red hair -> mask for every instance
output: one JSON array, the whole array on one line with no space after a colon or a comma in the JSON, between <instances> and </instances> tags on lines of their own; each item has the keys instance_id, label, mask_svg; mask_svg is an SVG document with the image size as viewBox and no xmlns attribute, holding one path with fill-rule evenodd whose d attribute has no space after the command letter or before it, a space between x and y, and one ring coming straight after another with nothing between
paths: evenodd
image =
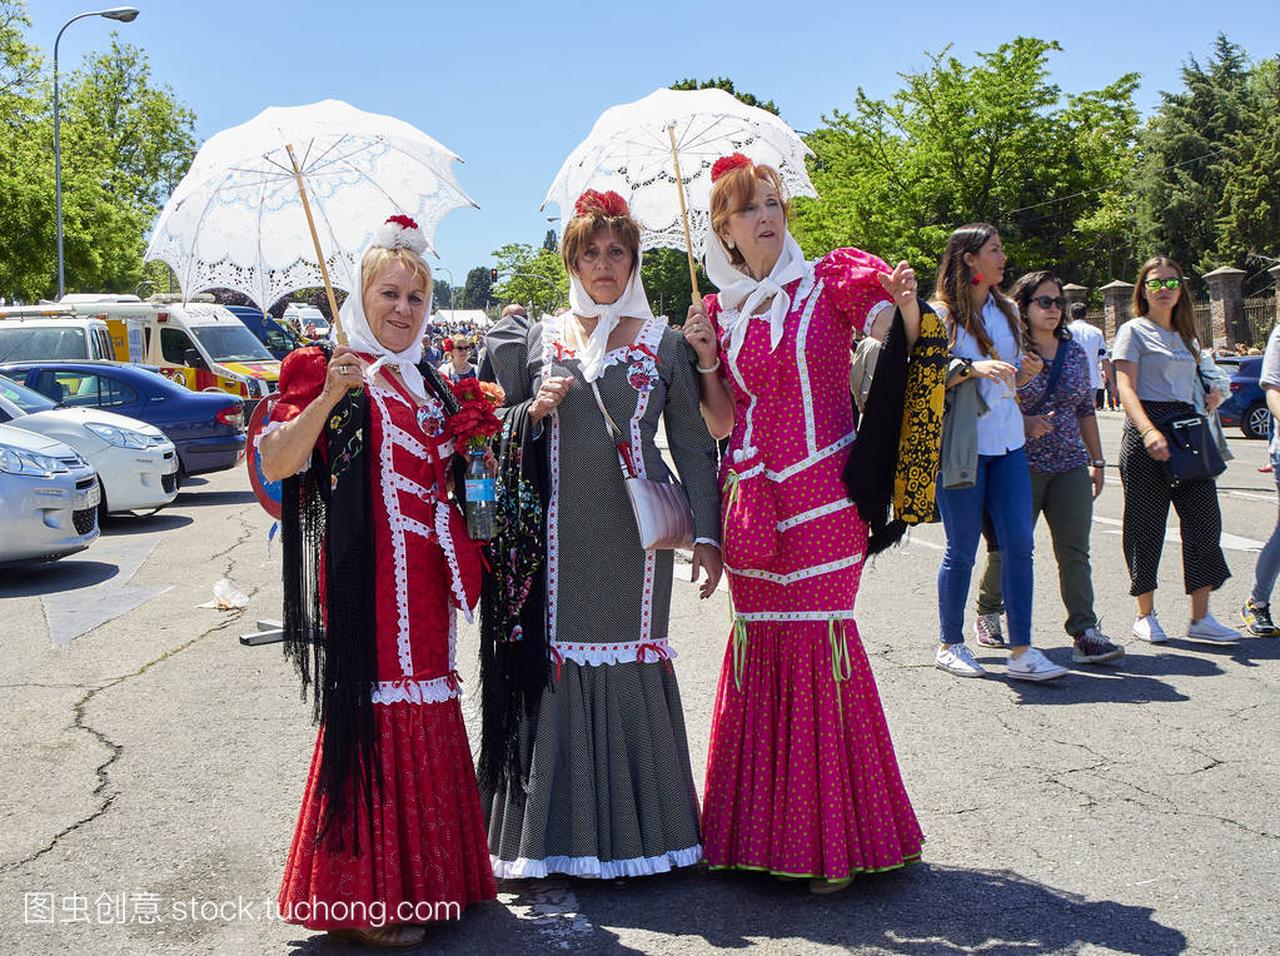
<instances>
[{"instance_id":1,"label":"red hair","mask_svg":"<svg viewBox=\"0 0 1280 956\"><path fill-rule=\"evenodd\" d=\"M721 236L723 229L732 215L743 210L754 197L757 183L764 183L776 192L783 206L784 222L789 215L789 201L785 194L780 175L772 166L752 163L748 158L739 154L721 158L713 167L713 183L710 199L711 226L717 237ZM740 265L744 262L739 249L728 250L730 261L735 265Z\"/></svg>"}]
</instances>

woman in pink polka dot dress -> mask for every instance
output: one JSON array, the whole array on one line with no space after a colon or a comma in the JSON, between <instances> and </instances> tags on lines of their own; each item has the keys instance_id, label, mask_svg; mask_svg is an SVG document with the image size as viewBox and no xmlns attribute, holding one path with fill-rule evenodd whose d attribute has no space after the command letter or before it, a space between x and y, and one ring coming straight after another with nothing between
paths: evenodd
<instances>
[{"instance_id":1,"label":"woman in pink polka dot dress","mask_svg":"<svg viewBox=\"0 0 1280 956\"><path fill-rule=\"evenodd\" d=\"M919 858L923 837L905 790L870 666L858 636L853 611L867 546L867 527L850 501L841 474L855 438L850 397L851 338L855 330L883 336L898 305L911 340L920 329L914 275L905 262L892 272L882 260L855 249L840 249L809 265L788 232L782 185L775 170L737 155L716 162L706 271L721 292L692 307L684 333L699 355L705 411L712 434L731 437L721 472L725 511L724 556L733 601L734 625L717 692L704 797L704 853L712 868L756 869L782 877L809 878L814 893L844 888L856 873L893 869Z\"/></svg>"}]
</instances>

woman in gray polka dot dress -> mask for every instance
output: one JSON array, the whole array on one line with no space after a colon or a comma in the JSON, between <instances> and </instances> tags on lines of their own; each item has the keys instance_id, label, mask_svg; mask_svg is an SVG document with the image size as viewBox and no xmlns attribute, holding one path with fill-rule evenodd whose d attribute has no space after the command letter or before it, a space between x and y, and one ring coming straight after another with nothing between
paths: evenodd
<instances>
[{"instance_id":1,"label":"woman in gray polka dot dress","mask_svg":"<svg viewBox=\"0 0 1280 956\"><path fill-rule=\"evenodd\" d=\"M720 510L714 444L702 420L693 354L680 334L651 312L640 280L639 229L619 195L588 192L581 197L563 236L562 253L571 277L570 312L534 324L521 348L509 342L490 351L509 407L524 404L547 460L545 599L551 684L518 723L518 772L498 774L498 785L482 791L494 872L500 878L539 878L553 873L606 878L655 874L702 859L697 795L693 784L681 704L667 630L673 568L673 551L643 551L623 483L619 447L638 475L661 481L672 480L654 439L660 422L695 516L694 569L707 571L702 597L712 594L720 576ZM615 446L592 387L627 440ZM490 686L485 688L486 709L493 706Z\"/></svg>"}]
</instances>

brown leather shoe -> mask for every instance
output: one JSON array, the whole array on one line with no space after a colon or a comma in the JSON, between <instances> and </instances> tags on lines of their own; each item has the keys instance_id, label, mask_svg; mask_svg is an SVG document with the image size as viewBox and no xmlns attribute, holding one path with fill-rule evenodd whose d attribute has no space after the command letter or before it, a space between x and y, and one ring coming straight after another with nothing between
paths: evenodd
<instances>
[{"instance_id":1,"label":"brown leather shoe","mask_svg":"<svg viewBox=\"0 0 1280 956\"><path fill-rule=\"evenodd\" d=\"M354 943L372 948L383 949L406 949L415 947L421 944L425 936L425 928L417 925L390 925L381 927L337 929L329 931L328 935L337 940Z\"/></svg>"}]
</instances>

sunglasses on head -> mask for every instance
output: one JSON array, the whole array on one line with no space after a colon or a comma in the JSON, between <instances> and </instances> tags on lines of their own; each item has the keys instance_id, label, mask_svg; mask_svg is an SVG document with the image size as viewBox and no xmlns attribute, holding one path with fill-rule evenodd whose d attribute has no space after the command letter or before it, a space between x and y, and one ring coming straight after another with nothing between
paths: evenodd
<instances>
[{"instance_id":1,"label":"sunglasses on head","mask_svg":"<svg viewBox=\"0 0 1280 956\"><path fill-rule=\"evenodd\" d=\"M1176 290L1180 288L1182 280L1176 276L1164 279L1154 278L1150 278L1145 281L1145 286L1148 291L1154 292L1159 291L1162 287L1171 290Z\"/></svg>"},{"instance_id":2,"label":"sunglasses on head","mask_svg":"<svg viewBox=\"0 0 1280 956\"><path fill-rule=\"evenodd\" d=\"M1056 308L1060 311L1065 308L1066 302L1065 297L1055 297L1047 295L1041 295L1033 297L1030 301L1043 310L1048 310L1052 308Z\"/></svg>"}]
</instances>

